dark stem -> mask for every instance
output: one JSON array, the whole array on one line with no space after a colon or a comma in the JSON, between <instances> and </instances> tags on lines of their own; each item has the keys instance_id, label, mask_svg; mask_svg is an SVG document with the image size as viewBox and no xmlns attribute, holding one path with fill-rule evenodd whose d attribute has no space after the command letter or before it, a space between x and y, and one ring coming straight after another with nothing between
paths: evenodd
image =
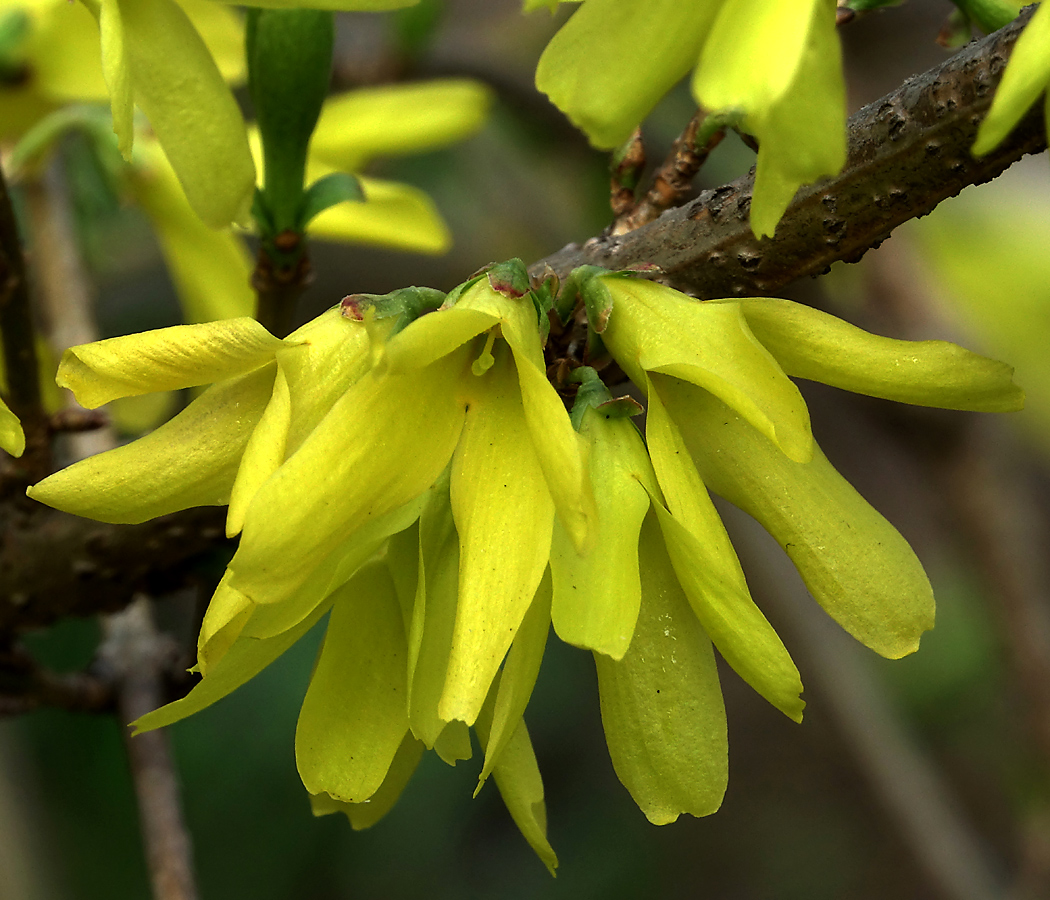
<instances>
[{"instance_id":1,"label":"dark stem","mask_svg":"<svg viewBox=\"0 0 1050 900\"><path fill-rule=\"evenodd\" d=\"M1004 29L970 45L937 68L909 80L897 90L850 117L848 162L840 175L800 189L771 239L756 240L750 229L749 215L754 173L699 196L689 204L666 212L654 222L620 236L603 235L582 245L571 245L533 265L533 272L548 264L563 278L578 265L591 264L617 269L648 262L661 267L668 284L702 298L774 295L796 279L822 274L835 261L857 262L869 248L880 245L900 223L924 215L968 185L988 182L1026 154L1047 148L1041 102L998 149L978 161L969 152L1017 38L1033 14L1030 8Z\"/></svg>"},{"instance_id":2,"label":"dark stem","mask_svg":"<svg viewBox=\"0 0 1050 900\"><path fill-rule=\"evenodd\" d=\"M28 478L34 480L46 474L50 468L49 432L42 402L29 288L18 225L4 174L0 168L0 326L9 406L21 420L26 437L26 450L21 464Z\"/></svg>"},{"instance_id":3,"label":"dark stem","mask_svg":"<svg viewBox=\"0 0 1050 900\"><path fill-rule=\"evenodd\" d=\"M274 241L276 249L261 245L251 282L257 296L257 307L256 318L275 336L284 338L295 328L297 303L312 279L312 270L303 235L292 232L282 232Z\"/></svg>"}]
</instances>

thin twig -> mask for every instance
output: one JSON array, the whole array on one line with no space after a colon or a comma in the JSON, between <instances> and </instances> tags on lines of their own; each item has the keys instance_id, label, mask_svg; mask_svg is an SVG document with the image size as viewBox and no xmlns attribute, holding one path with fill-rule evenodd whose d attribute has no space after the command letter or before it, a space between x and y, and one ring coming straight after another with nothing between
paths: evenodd
<instances>
[{"instance_id":1,"label":"thin twig","mask_svg":"<svg viewBox=\"0 0 1050 900\"><path fill-rule=\"evenodd\" d=\"M610 207L614 216L613 228L614 232L619 221L633 212L636 207L636 192L646 161L646 154L640 128L636 128L626 143L613 158L610 175Z\"/></svg>"},{"instance_id":2,"label":"thin twig","mask_svg":"<svg viewBox=\"0 0 1050 900\"><path fill-rule=\"evenodd\" d=\"M39 368L36 351L36 333L33 325L29 289L18 226L4 174L0 168L0 328L9 406L21 420L26 439L26 449L19 466L27 482L37 480L50 470L50 442L39 382Z\"/></svg>"},{"instance_id":3,"label":"thin twig","mask_svg":"<svg viewBox=\"0 0 1050 900\"><path fill-rule=\"evenodd\" d=\"M113 710L114 696L113 684L93 672L55 673L40 665L23 649L17 647L0 654L0 717L20 714L44 707L58 708L78 712L104 712Z\"/></svg>"},{"instance_id":4,"label":"thin twig","mask_svg":"<svg viewBox=\"0 0 1050 900\"><path fill-rule=\"evenodd\" d=\"M302 235L290 231L277 236L274 243L279 245L273 253L264 246L260 248L251 281L257 296L257 307L256 318L276 337L286 337L295 327L298 301L312 280L312 270L309 254ZM280 255L286 255L291 258L289 262L282 262L275 258Z\"/></svg>"},{"instance_id":5,"label":"thin twig","mask_svg":"<svg viewBox=\"0 0 1050 900\"><path fill-rule=\"evenodd\" d=\"M197 896L190 839L183 821L178 783L166 733L157 731L135 736L125 729L125 740L131 773L135 787L154 900L194 900ZM165 697L164 673L175 659L177 649L172 641L158 633L153 623L147 597L139 596L134 603L121 613L107 617L105 621L105 640L99 651L99 661L113 672L118 682L118 707L121 723L131 722L162 704Z\"/></svg>"},{"instance_id":6,"label":"thin twig","mask_svg":"<svg viewBox=\"0 0 1050 900\"><path fill-rule=\"evenodd\" d=\"M701 148L696 145L697 132L706 113L701 110L695 114L681 135L675 140L667 157L654 175L652 184L641 201L614 222L610 232L614 236L626 233L653 221L665 211L682 203L692 191L693 179L710 154L725 137L724 129L717 130Z\"/></svg>"}]
</instances>

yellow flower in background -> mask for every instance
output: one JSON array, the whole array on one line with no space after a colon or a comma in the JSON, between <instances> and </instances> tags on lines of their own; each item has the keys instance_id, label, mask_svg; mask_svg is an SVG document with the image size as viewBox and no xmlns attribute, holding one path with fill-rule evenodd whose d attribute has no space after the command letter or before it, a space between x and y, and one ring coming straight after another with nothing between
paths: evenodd
<instances>
[{"instance_id":1,"label":"yellow flower in background","mask_svg":"<svg viewBox=\"0 0 1050 900\"><path fill-rule=\"evenodd\" d=\"M20 457L25 450L25 436L18 417L14 414L0 396L0 448L15 457Z\"/></svg>"},{"instance_id":2,"label":"yellow flower in background","mask_svg":"<svg viewBox=\"0 0 1050 900\"><path fill-rule=\"evenodd\" d=\"M798 186L838 172L845 162L845 93L833 0L788 0L774 4L759 0L695 0L689 4L670 0L586 0L550 42L537 66L536 85L602 150L622 145L663 96L691 70L694 99L708 112L757 136L760 146L751 215L752 228L756 235L771 235Z\"/></svg>"}]
</instances>

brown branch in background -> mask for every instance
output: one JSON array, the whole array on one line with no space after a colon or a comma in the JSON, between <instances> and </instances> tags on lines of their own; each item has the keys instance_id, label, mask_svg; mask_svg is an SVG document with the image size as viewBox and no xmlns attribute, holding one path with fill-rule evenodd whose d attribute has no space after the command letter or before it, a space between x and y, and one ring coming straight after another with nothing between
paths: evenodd
<instances>
[{"instance_id":1,"label":"brown branch in background","mask_svg":"<svg viewBox=\"0 0 1050 900\"><path fill-rule=\"evenodd\" d=\"M712 151L721 143L725 135L724 129L716 131L701 148L696 145L697 132L705 114L702 110L695 114L682 134L675 140L667 157L654 175L652 184L643 198L626 213L617 217L610 230L610 234L614 236L623 234L655 220L665 211L682 203L692 190L693 179Z\"/></svg>"},{"instance_id":2,"label":"brown branch in background","mask_svg":"<svg viewBox=\"0 0 1050 900\"><path fill-rule=\"evenodd\" d=\"M75 712L104 712L112 710L114 701L113 684L91 672L55 673L41 666L21 648L16 647L0 653L0 717L20 714L47 707L64 709Z\"/></svg>"},{"instance_id":3,"label":"brown branch in background","mask_svg":"<svg viewBox=\"0 0 1050 900\"><path fill-rule=\"evenodd\" d=\"M137 799L154 900L195 900L197 895L190 840L183 821L178 783L166 733L157 731L135 736L125 729L125 742ZM105 619L105 639L99 651L99 665L111 673L117 683L118 715L122 723L131 722L161 705L166 698L164 673L174 664L178 652L174 642L159 633L154 626L147 597L140 596L125 611Z\"/></svg>"},{"instance_id":4,"label":"brown branch in background","mask_svg":"<svg viewBox=\"0 0 1050 900\"><path fill-rule=\"evenodd\" d=\"M617 227L617 223L623 218L630 215L636 207L636 192L646 161L646 156L640 128L636 128L630 138L614 155L611 162L610 185L610 207L614 216L613 230Z\"/></svg>"},{"instance_id":5,"label":"brown branch in background","mask_svg":"<svg viewBox=\"0 0 1050 900\"><path fill-rule=\"evenodd\" d=\"M848 161L840 175L800 189L772 238L756 239L750 229L749 215L754 173L701 195L693 202L665 213L653 222L621 236L605 236L567 247L533 265L537 271L548 263L562 279L576 266L590 264L616 269L652 262L665 272L667 283L701 298L772 295L799 278L821 274L835 261L857 261L870 248L882 242L900 223L926 214L968 185L989 181L1026 154L1046 149L1042 104L1038 104L1006 141L981 160L969 155L977 129L987 110L1014 43L1033 12L1028 8L1012 24L967 47L938 67L911 79L894 92L857 112L849 121Z\"/></svg>"},{"instance_id":6,"label":"brown branch in background","mask_svg":"<svg viewBox=\"0 0 1050 900\"><path fill-rule=\"evenodd\" d=\"M0 327L9 406L20 419L26 436L26 450L17 467L26 484L47 474L51 466L49 433L41 395L35 333L32 318L29 288L18 227L5 178L0 169Z\"/></svg>"}]
</instances>

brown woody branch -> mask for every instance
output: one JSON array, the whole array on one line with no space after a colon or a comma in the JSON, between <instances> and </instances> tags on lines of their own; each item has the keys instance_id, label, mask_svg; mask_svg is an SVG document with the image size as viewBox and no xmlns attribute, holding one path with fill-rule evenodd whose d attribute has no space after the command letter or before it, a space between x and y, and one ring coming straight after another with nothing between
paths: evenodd
<instances>
[{"instance_id":1,"label":"brown woody branch","mask_svg":"<svg viewBox=\"0 0 1050 900\"><path fill-rule=\"evenodd\" d=\"M1046 149L1046 136L1040 103L1003 144L985 158L975 160L969 152L1016 39L1031 16L1031 8L1010 25L970 45L938 67L908 80L894 92L860 110L849 119L848 162L840 175L800 189L772 238L756 239L750 230L749 213L755 172L701 195L691 203L664 213L656 221L621 236L606 235L561 250L532 266L537 273L547 263L563 278L576 266L589 264L615 269L653 262L665 272L665 282L701 298L772 295L800 278L822 274L834 261L857 262L867 250L882 243L899 224L924 215L968 185L990 181L1023 156Z\"/></svg>"},{"instance_id":2,"label":"brown woody branch","mask_svg":"<svg viewBox=\"0 0 1050 900\"><path fill-rule=\"evenodd\" d=\"M704 297L775 293L796 279L821 273L835 260L855 261L904 221L925 214L967 185L989 181L1025 154L1046 148L1042 113L1036 109L1001 147L982 160L974 160L968 152L1018 34L1032 13L1028 10L1013 24L968 47L942 65L905 83L900 89L852 116L849 126L849 162L840 176L800 190L772 239L756 240L750 231L748 217L753 175L705 193L688 205L664 213L658 220L619 237L602 237L560 251L532 266L538 274L547 263L562 276L578 265L591 263L615 268L650 261L662 267L670 284ZM0 638L71 615L83 615L122 607L137 588L159 592L184 582L187 563L223 544L222 510L197 509L134 526L105 525L35 507L27 509L0 501Z\"/></svg>"}]
</instances>

